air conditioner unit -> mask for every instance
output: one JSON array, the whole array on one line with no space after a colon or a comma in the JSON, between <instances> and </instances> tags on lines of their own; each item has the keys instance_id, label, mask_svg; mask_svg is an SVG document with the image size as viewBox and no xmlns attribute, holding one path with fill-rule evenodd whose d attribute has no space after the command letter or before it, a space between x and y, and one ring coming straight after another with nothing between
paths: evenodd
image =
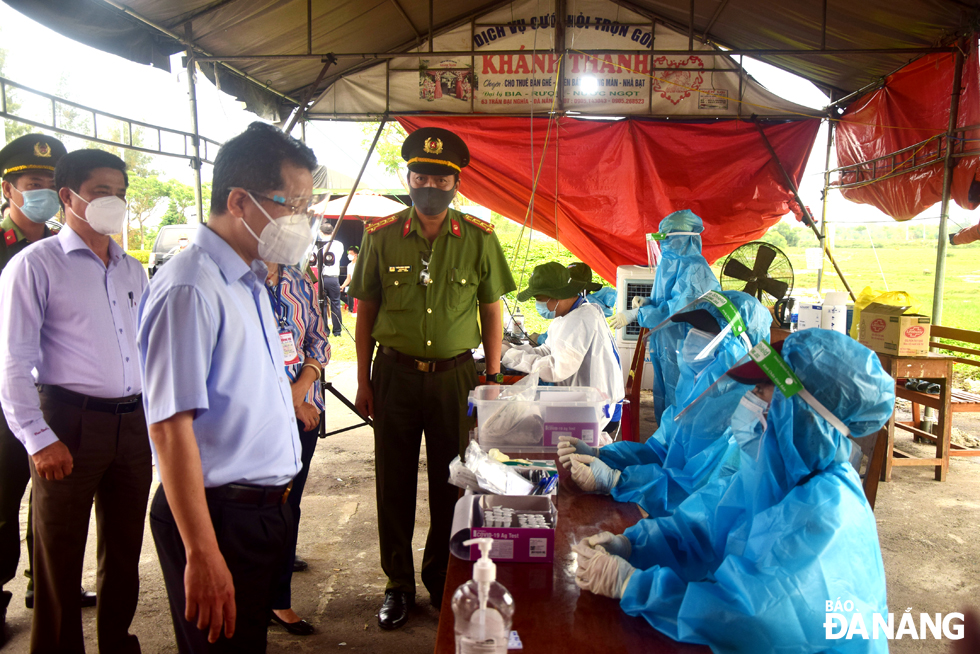
<instances>
[{"instance_id":1,"label":"air conditioner unit","mask_svg":"<svg viewBox=\"0 0 980 654\"><path fill-rule=\"evenodd\" d=\"M651 297L655 275L655 270L647 266L638 266L631 265L617 267L617 306L619 311L625 311L632 308L632 301L634 297ZM616 330L616 337L617 347L623 367L624 384L628 376L629 370L639 333L641 328L636 320L626 326ZM648 351L646 358L641 384L642 389L652 389L653 372Z\"/></svg>"}]
</instances>

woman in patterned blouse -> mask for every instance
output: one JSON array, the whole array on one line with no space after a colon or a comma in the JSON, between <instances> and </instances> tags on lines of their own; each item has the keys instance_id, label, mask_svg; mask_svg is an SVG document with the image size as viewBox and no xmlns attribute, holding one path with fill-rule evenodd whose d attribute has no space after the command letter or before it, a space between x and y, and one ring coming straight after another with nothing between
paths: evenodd
<instances>
[{"instance_id":1,"label":"woman in patterned blouse","mask_svg":"<svg viewBox=\"0 0 980 654\"><path fill-rule=\"evenodd\" d=\"M282 341L286 371L291 383L293 400L302 448L302 469L295 478L287 501L291 506L294 518L294 528L286 548L286 555L273 597L273 620L295 635L308 635L314 632L313 626L299 617L291 607L291 578L293 571L306 569L306 563L295 556L300 513L300 502L319 434L319 427L324 404L319 372L329 363L331 350L326 329L312 284L298 268L267 263L269 271L266 284Z\"/></svg>"}]
</instances>

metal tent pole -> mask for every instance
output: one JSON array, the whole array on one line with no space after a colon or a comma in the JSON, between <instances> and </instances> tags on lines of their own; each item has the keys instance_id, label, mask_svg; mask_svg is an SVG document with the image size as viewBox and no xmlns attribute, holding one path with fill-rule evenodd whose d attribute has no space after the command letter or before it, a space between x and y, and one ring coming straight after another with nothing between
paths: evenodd
<instances>
[{"instance_id":1,"label":"metal tent pole","mask_svg":"<svg viewBox=\"0 0 980 654\"><path fill-rule=\"evenodd\" d=\"M359 185L359 183L385 127L387 120L387 116L382 116L379 127L371 144L337 221L337 226L334 230L328 242L321 248L321 252L328 251L339 231L339 227L343 220ZM328 390L340 399L344 404L353 409L353 405L345 398L330 384L326 382L325 371L321 370L321 383L324 389ZM322 260L317 261L320 266L319 275L320 282L319 286L320 304L321 308L327 306L328 313L330 309L326 302L322 266ZM325 421L321 419L319 437L323 438L338 432L326 433ZM340 431L361 426L365 424L373 426L371 420L366 416L360 416L364 422Z\"/></svg>"},{"instance_id":2,"label":"metal tent pole","mask_svg":"<svg viewBox=\"0 0 980 654\"><path fill-rule=\"evenodd\" d=\"M827 127L828 131L826 157L825 162L824 185L822 203L822 216L820 230L820 245L822 252L829 250L826 243L827 234L828 206L830 179L830 162L833 143L834 125L833 121L827 120ZM817 272L817 289L818 295L821 291L823 270L822 264L820 268Z\"/></svg>"},{"instance_id":3,"label":"metal tent pole","mask_svg":"<svg viewBox=\"0 0 980 654\"><path fill-rule=\"evenodd\" d=\"M201 172L200 139L195 77L196 67L192 51L189 47L186 52L186 69L187 74L190 111L192 126L192 145L193 157L191 161L191 166L194 171L194 186L196 213L195 222L200 223L204 222L203 215L202 185ZM191 23L185 23L185 37L190 43L191 31Z\"/></svg>"},{"instance_id":4,"label":"metal tent pole","mask_svg":"<svg viewBox=\"0 0 980 654\"><path fill-rule=\"evenodd\" d=\"M946 146L941 213L940 217L934 292L932 312L932 324L941 324L943 305L944 282L948 236L948 215L953 169L957 161L952 155L952 142L953 134L957 124L963 62L963 51L959 48L955 54L954 77L951 95L948 128L946 135Z\"/></svg>"}]
</instances>

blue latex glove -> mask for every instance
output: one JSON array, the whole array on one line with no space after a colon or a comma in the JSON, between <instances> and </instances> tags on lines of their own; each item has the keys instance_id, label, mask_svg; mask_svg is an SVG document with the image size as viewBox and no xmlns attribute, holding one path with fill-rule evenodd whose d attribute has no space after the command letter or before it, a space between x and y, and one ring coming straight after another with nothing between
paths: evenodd
<instances>
[{"instance_id":1,"label":"blue latex glove","mask_svg":"<svg viewBox=\"0 0 980 654\"><path fill-rule=\"evenodd\" d=\"M597 457L579 454L570 454L572 479L582 489L588 491L609 494L618 482L621 474L619 470L614 470L604 463Z\"/></svg>"}]
</instances>

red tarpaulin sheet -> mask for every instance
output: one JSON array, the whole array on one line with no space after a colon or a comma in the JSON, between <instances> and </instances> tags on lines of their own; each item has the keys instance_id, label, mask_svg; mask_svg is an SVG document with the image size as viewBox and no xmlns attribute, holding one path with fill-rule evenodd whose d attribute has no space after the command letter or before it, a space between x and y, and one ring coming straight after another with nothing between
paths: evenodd
<instances>
[{"instance_id":1,"label":"red tarpaulin sheet","mask_svg":"<svg viewBox=\"0 0 980 654\"><path fill-rule=\"evenodd\" d=\"M617 265L646 264L645 233L657 231L661 218L676 210L690 209L704 220L704 256L712 262L744 243L758 238L790 210L792 194L769 154L755 124L731 120L694 123L629 119L613 121L584 120L564 117L555 121L535 197L533 228L556 239L608 281L615 282ZM472 160L461 176L461 193L469 199L522 223L530 201L534 177L541 159L549 118L535 118L532 141L530 118L504 117L410 117L397 118L408 132L426 126L448 128L466 141ZM819 126L819 120L801 120L765 126L765 133L788 172L799 183Z\"/></svg>"},{"instance_id":2,"label":"red tarpaulin sheet","mask_svg":"<svg viewBox=\"0 0 980 654\"><path fill-rule=\"evenodd\" d=\"M920 58L887 77L882 88L868 94L849 104L837 127L836 140L839 166L847 166L891 154L947 131L955 61L953 53L937 53ZM943 163L939 161L933 165L855 188L842 190L844 197L851 201L873 205L896 220L909 220L942 199ZM980 94L977 87L980 80L975 39L970 39L972 45L964 61L957 127L980 125ZM950 195L959 206L972 210L978 206L968 200L969 188L980 162L977 156L957 159ZM918 161L937 154L938 140L914 151ZM980 139L980 130L965 133L967 149L977 149L977 144L969 139ZM846 185L859 180L854 174L843 174L840 181ZM884 175L891 171L886 161ZM958 143L954 145L954 153L961 149Z\"/></svg>"}]
</instances>

